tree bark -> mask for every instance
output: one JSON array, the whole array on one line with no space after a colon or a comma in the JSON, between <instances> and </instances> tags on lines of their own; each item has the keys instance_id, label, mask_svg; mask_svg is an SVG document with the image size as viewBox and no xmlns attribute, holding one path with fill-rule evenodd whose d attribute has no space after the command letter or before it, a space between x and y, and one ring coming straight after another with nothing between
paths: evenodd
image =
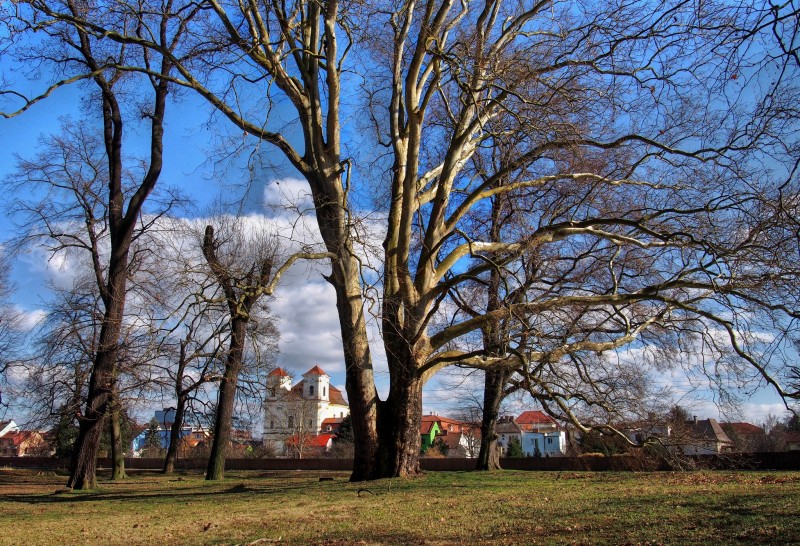
<instances>
[{"instance_id":1,"label":"tree bark","mask_svg":"<svg viewBox=\"0 0 800 546\"><path fill-rule=\"evenodd\" d=\"M393 377L388 398L380 405L378 415L379 449L379 466L370 478L375 479L390 477L412 477L420 474L419 459L421 444L422 391L423 381L413 372L409 372L401 379L397 380ZM397 367L409 371L411 367Z\"/></svg>"},{"instance_id":2,"label":"tree bark","mask_svg":"<svg viewBox=\"0 0 800 546\"><path fill-rule=\"evenodd\" d=\"M495 470L500 469L500 456L495 429L499 414L500 405L504 397L504 388L513 372L506 368L486 370L485 375L481 430L481 441L479 454L476 463L476 470Z\"/></svg>"},{"instance_id":3,"label":"tree bark","mask_svg":"<svg viewBox=\"0 0 800 546\"><path fill-rule=\"evenodd\" d=\"M120 418L121 406L118 393L115 388L112 394L109 412L111 439L112 473L112 480L119 480L127 478L125 467L125 447L122 442L122 436Z\"/></svg>"},{"instance_id":4,"label":"tree bark","mask_svg":"<svg viewBox=\"0 0 800 546\"><path fill-rule=\"evenodd\" d=\"M98 350L90 379L85 412L79 421L79 431L71 464L71 473L66 487L77 489L93 489L96 485L97 456L104 418L107 413L112 394L118 350L118 342L124 309L127 269L127 249L123 252L112 252L108 280L109 296L106 300L106 309L101 329Z\"/></svg>"},{"instance_id":5,"label":"tree bark","mask_svg":"<svg viewBox=\"0 0 800 546\"><path fill-rule=\"evenodd\" d=\"M214 436L206 474L206 480L220 480L224 478L226 452L231 438L230 432L239 374L242 367L247 321L242 317L233 318L231 341L224 374L220 384L215 419Z\"/></svg>"},{"instance_id":6,"label":"tree bark","mask_svg":"<svg viewBox=\"0 0 800 546\"><path fill-rule=\"evenodd\" d=\"M353 429L354 445L359 446L354 451L353 470L349 480L354 482L368 480L377 473L378 434L377 425L378 398L374 383L374 377L364 315L361 288L351 275L340 278L335 274L333 284L336 291L338 308L346 369L346 387ZM356 266L351 260L350 267Z\"/></svg>"},{"instance_id":7,"label":"tree bark","mask_svg":"<svg viewBox=\"0 0 800 546\"><path fill-rule=\"evenodd\" d=\"M170 474L174 472L177 459L178 450L181 439L181 432L184 420L184 415L187 399L187 395L179 395L177 401L174 418L170 432L170 439L163 470L163 474Z\"/></svg>"},{"instance_id":8,"label":"tree bark","mask_svg":"<svg viewBox=\"0 0 800 546\"><path fill-rule=\"evenodd\" d=\"M325 278L335 288L346 373L346 389L351 415L355 448L352 474L350 480L355 482L371 479L378 474L378 438L377 419L379 398L375 387L373 370L364 310L364 303L361 284L361 266L352 247L351 233L347 220L347 205L340 174L331 177L317 176L318 171L305 173L316 205L318 226L327 250L335 255L331 260L331 274ZM331 164L338 164L338 154L329 160Z\"/></svg>"}]
</instances>

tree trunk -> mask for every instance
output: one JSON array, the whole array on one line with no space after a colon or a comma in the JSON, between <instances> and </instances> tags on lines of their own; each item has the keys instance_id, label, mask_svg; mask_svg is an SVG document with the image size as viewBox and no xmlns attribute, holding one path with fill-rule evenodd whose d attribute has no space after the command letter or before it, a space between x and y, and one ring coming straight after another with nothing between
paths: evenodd
<instances>
[{"instance_id":1,"label":"tree trunk","mask_svg":"<svg viewBox=\"0 0 800 546\"><path fill-rule=\"evenodd\" d=\"M122 436L120 419L121 407L118 393L114 390L109 410L110 414L111 445L112 467L112 480L119 480L127 478L125 467L125 447L122 443Z\"/></svg>"},{"instance_id":2,"label":"tree trunk","mask_svg":"<svg viewBox=\"0 0 800 546\"><path fill-rule=\"evenodd\" d=\"M187 395L179 395L177 402L174 419L170 431L170 438L163 470L164 475L174 473L178 450L181 439L181 432L184 420L184 415L187 399Z\"/></svg>"},{"instance_id":3,"label":"tree trunk","mask_svg":"<svg viewBox=\"0 0 800 546\"><path fill-rule=\"evenodd\" d=\"M375 387L373 371L364 315L361 288L357 281L358 277L342 278L334 275L332 283L336 291L346 370L346 390L348 397L355 447L354 451L353 470L349 480L354 482L367 480L377 473L378 434L377 429L377 405L379 401ZM354 260L350 260L350 267L355 267Z\"/></svg>"},{"instance_id":4,"label":"tree trunk","mask_svg":"<svg viewBox=\"0 0 800 546\"><path fill-rule=\"evenodd\" d=\"M247 319L238 315L233 320L231 341L224 374L220 384L216 411L213 441L207 469L206 480L220 480L224 478L226 452L231 436L231 426L239 375L242 365L244 349Z\"/></svg>"},{"instance_id":5,"label":"tree trunk","mask_svg":"<svg viewBox=\"0 0 800 546\"><path fill-rule=\"evenodd\" d=\"M412 477L420 474L419 459L421 444L422 391L423 383L413 372L404 373L402 378L393 377L388 398L380 405L378 415L379 449L379 466L370 478L375 479L390 477ZM404 371L412 368L403 366Z\"/></svg>"},{"instance_id":6,"label":"tree trunk","mask_svg":"<svg viewBox=\"0 0 800 546\"><path fill-rule=\"evenodd\" d=\"M106 306L100 334L99 345L90 379L85 412L79 420L79 431L71 464L71 473L66 487L77 489L93 489L96 485L97 458L104 417L107 413L112 394L118 350L118 340L121 329L121 321L124 311L124 297L126 286L126 277L127 251L121 256L115 256L112 251L111 265L109 273L109 297L105 300Z\"/></svg>"},{"instance_id":7,"label":"tree trunk","mask_svg":"<svg viewBox=\"0 0 800 546\"><path fill-rule=\"evenodd\" d=\"M352 248L350 228L346 215L347 203L339 174L329 179L306 172L315 202L318 225L327 250L336 256L331 262L332 274L326 278L334 287L337 298L337 308L343 345L346 376L346 389L353 429L354 449L353 471L349 480L360 481L371 479L378 474L378 440L377 419L379 398L376 391L364 311L364 303L361 284L361 265ZM338 156L331 164L338 164Z\"/></svg>"},{"instance_id":8,"label":"tree trunk","mask_svg":"<svg viewBox=\"0 0 800 546\"><path fill-rule=\"evenodd\" d=\"M495 429L499 414L500 405L504 397L504 388L513 372L505 368L498 369L488 369L485 373L483 405L481 428L481 442L479 454L476 463L476 470L493 470L500 469L500 456Z\"/></svg>"}]
</instances>

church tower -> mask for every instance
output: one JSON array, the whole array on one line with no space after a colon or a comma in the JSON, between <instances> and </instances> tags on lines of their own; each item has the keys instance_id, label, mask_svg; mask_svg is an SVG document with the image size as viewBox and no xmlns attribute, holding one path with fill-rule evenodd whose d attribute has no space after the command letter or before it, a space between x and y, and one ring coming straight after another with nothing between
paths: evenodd
<instances>
[{"instance_id":1,"label":"church tower","mask_svg":"<svg viewBox=\"0 0 800 546\"><path fill-rule=\"evenodd\" d=\"M303 375L304 381L303 398L323 402L328 402L330 395L330 377L317 365Z\"/></svg>"},{"instance_id":2,"label":"church tower","mask_svg":"<svg viewBox=\"0 0 800 546\"><path fill-rule=\"evenodd\" d=\"M277 368L270 372L267 377L267 387L266 398L269 400L276 400L283 397L291 389L291 377L283 368Z\"/></svg>"}]
</instances>

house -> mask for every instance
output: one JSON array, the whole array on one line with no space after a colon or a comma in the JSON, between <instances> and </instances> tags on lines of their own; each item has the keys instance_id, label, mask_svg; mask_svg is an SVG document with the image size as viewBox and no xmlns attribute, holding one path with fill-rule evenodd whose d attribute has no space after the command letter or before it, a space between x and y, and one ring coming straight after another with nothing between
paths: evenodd
<instances>
[{"instance_id":1,"label":"house","mask_svg":"<svg viewBox=\"0 0 800 546\"><path fill-rule=\"evenodd\" d=\"M800 432L790 431L783 434L784 450L787 451L800 451Z\"/></svg>"},{"instance_id":2,"label":"house","mask_svg":"<svg viewBox=\"0 0 800 546\"><path fill-rule=\"evenodd\" d=\"M481 438L480 429L476 427L466 428L466 427L457 432L449 432L441 437L443 441L448 447L447 456L461 458L476 458L480 451Z\"/></svg>"},{"instance_id":3,"label":"house","mask_svg":"<svg viewBox=\"0 0 800 546\"><path fill-rule=\"evenodd\" d=\"M187 457L192 455L192 450L199 444L210 438L211 434L209 430L201 426L183 425L179 434L179 442L178 446L179 456ZM175 411L172 407L154 412L153 420L157 422L157 429L152 431L157 435L158 442L158 448L166 450L169 446L172 426L175 418ZM144 452L150 433L150 425L137 427L138 432L131 441L131 454L135 457L147 456ZM232 430L232 437L236 438L237 430ZM245 434L250 434L248 430Z\"/></svg>"},{"instance_id":4,"label":"house","mask_svg":"<svg viewBox=\"0 0 800 546\"><path fill-rule=\"evenodd\" d=\"M321 432L327 433L331 433L335 435L339 433L344 417L331 417L323 420L321 426Z\"/></svg>"},{"instance_id":5,"label":"house","mask_svg":"<svg viewBox=\"0 0 800 546\"><path fill-rule=\"evenodd\" d=\"M349 407L341 391L330 383L330 377L317 364L301 376L302 380L292 387L292 378L286 370L278 367L267 375L267 391L264 404L264 418L263 440L271 445L278 453L282 452L286 455L296 455L297 448L305 445L307 439L318 435L333 434L337 430L345 416L349 415Z\"/></svg>"},{"instance_id":6,"label":"house","mask_svg":"<svg viewBox=\"0 0 800 546\"><path fill-rule=\"evenodd\" d=\"M511 416L503 416L498 421L495 427L495 432L498 436L497 443L501 450L501 454L507 453L509 444L513 441L521 442L521 429Z\"/></svg>"},{"instance_id":7,"label":"house","mask_svg":"<svg viewBox=\"0 0 800 546\"><path fill-rule=\"evenodd\" d=\"M626 437L631 442L637 444L643 444L649 440L654 439L664 439L669 437L672 433L672 427L668 424L663 423L658 419L630 422L618 428Z\"/></svg>"},{"instance_id":8,"label":"house","mask_svg":"<svg viewBox=\"0 0 800 546\"><path fill-rule=\"evenodd\" d=\"M474 424L432 414L422 416L420 432L421 436L421 449L425 450L432 446L434 442L440 441L447 446L447 456L472 458L477 457L480 449L480 428Z\"/></svg>"},{"instance_id":9,"label":"house","mask_svg":"<svg viewBox=\"0 0 800 546\"><path fill-rule=\"evenodd\" d=\"M700 420L695 416L690 420L675 426L669 439L669 444L675 447L680 448L684 455L711 455L731 451L733 443L716 420L712 418Z\"/></svg>"},{"instance_id":10,"label":"house","mask_svg":"<svg viewBox=\"0 0 800 546\"><path fill-rule=\"evenodd\" d=\"M437 419L431 417L435 416L423 416L420 427L421 441L421 449L425 450L429 448L434 444L436 437L442 434L441 427Z\"/></svg>"},{"instance_id":11,"label":"house","mask_svg":"<svg viewBox=\"0 0 800 546\"><path fill-rule=\"evenodd\" d=\"M50 455L52 451L51 447L40 432L19 430L18 427L9 427L7 426L3 428L7 431L0 438L0 456L9 457L44 456Z\"/></svg>"},{"instance_id":12,"label":"house","mask_svg":"<svg viewBox=\"0 0 800 546\"><path fill-rule=\"evenodd\" d=\"M735 452L755 452L762 451L766 443L766 436L765 432L762 428L752 424L744 422L733 422L729 423L719 423L725 433L731 441L731 450Z\"/></svg>"},{"instance_id":13,"label":"house","mask_svg":"<svg viewBox=\"0 0 800 546\"><path fill-rule=\"evenodd\" d=\"M19 426L12 420L8 421L0 421L0 438L4 435L9 432L14 432L19 431Z\"/></svg>"},{"instance_id":14,"label":"house","mask_svg":"<svg viewBox=\"0 0 800 546\"><path fill-rule=\"evenodd\" d=\"M287 452L294 458L321 457L331 449L335 438L335 434L323 433L322 434L308 435L299 434L288 437L285 442Z\"/></svg>"},{"instance_id":15,"label":"house","mask_svg":"<svg viewBox=\"0 0 800 546\"><path fill-rule=\"evenodd\" d=\"M522 412L515 420L520 430L520 440L523 452L528 456L564 456L567 450L566 433L553 418L538 410Z\"/></svg>"}]
</instances>

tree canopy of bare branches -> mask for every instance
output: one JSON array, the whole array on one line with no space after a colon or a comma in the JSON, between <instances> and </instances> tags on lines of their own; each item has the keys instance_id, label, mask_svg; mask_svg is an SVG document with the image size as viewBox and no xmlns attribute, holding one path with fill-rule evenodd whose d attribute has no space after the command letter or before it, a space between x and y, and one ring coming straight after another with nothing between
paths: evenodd
<instances>
[{"instance_id":1,"label":"tree canopy of bare branches","mask_svg":"<svg viewBox=\"0 0 800 546\"><path fill-rule=\"evenodd\" d=\"M628 360L584 356L664 344L695 347L720 387L759 380L786 398L800 395L786 382L790 355L784 348L797 331L797 259L796 203L797 199L797 55L793 48L797 11L791 3L766 7L707 2L652 2L399 0L375 7L356 1L226 2L111 3L91 7L105 14L123 13L138 24L126 25L47 0L28 2L36 18L76 26L87 39L153 52L175 71L112 61L113 70L134 71L193 90L239 130L279 152L308 182L322 239L331 258L328 279L336 291L356 446L353 480L417 473L422 386L441 368L456 363L485 367L523 363L526 382L562 414L576 419L572 404L578 392L593 392L592 405L617 404L633 393L612 392L615 382L635 372ZM380 324L391 377L388 398L380 401L375 388L366 325L362 263L356 250L364 188L383 194L384 257L380 266ZM494 272L512 297L495 306L472 306L473 313L449 313L452 295ZM169 19L168 28L192 29L191 39L176 46L146 24L153 12ZM486 229L492 202L500 197L513 204L514 220L497 232ZM501 351L471 342L497 321L507 321ZM372 137L346 125L371 122ZM488 160L500 148L502 161Z\"/></svg>"}]
</instances>

